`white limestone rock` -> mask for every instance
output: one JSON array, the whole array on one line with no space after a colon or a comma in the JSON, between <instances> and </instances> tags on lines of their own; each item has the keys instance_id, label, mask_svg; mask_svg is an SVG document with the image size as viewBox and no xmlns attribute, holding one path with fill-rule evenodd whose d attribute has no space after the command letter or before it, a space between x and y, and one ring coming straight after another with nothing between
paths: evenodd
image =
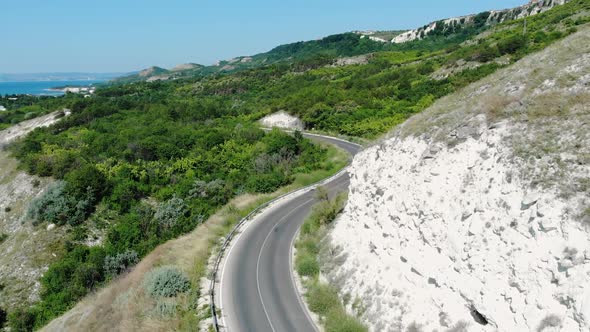
<instances>
[{"instance_id":1,"label":"white limestone rock","mask_svg":"<svg viewBox=\"0 0 590 332\"><path fill-rule=\"evenodd\" d=\"M289 114L284 111L280 111L269 115L261 119L260 122L263 126L271 128L274 127L296 130L302 130L304 127L302 121L298 118Z\"/></svg>"},{"instance_id":2,"label":"white limestone rock","mask_svg":"<svg viewBox=\"0 0 590 332\"><path fill-rule=\"evenodd\" d=\"M414 137L395 142L389 140L355 157L351 173L351 190L348 205L332 231L332 245L340 247L350 258L330 276L334 280L347 275L342 291L356 295L368 303L366 317L373 331L396 330L396 326L406 327L415 322L423 325L424 331L445 330L462 321L469 322L469 331L532 331L550 315L556 315L565 331L582 331L590 327L590 235L578 221L558 222L568 217L564 212L568 204L551 193L530 195L516 179L509 183L502 181L506 173L513 171L510 165L497 162L497 158L490 158L470 167L470 161L490 142L498 143L491 153L497 156L507 153L500 143L504 132L484 132L480 140L469 139L450 151L441 151L425 162L422 156L430 149L428 143ZM538 223L530 221L531 211L522 208L542 201L544 214ZM474 322L471 310L476 310L489 321L485 326ZM375 282L383 289L381 296L376 293ZM384 192L381 196L373 194L378 190ZM379 301L385 305L371 305Z\"/></svg>"}]
</instances>

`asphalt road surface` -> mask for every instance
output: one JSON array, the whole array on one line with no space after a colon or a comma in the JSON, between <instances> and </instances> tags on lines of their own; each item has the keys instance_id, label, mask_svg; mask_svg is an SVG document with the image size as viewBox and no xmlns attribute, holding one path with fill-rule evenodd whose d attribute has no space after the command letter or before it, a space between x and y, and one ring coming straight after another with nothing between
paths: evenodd
<instances>
[{"instance_id":1,"label":"asphalt road surface","mask_svg":"<svg viewBox=\"0 0 590 332\"><path fill-rule=\"evenodd\" d=\"M228 331L261 332L269 331L276 332L294 332L317 331L317 328L308 314L297 291L292 274L291 263L291 246L300 227L316 202L314 189L302 195L297 196L265 211L243 226L240 233L229 247L225 259L220 268L220 301L218 305L222 311L220 325ZM347 190L349 185L349 175L344 173L323 186L332 194ZM303 134L307 137L331 143L354 155L360 150L360 146L346 141L325 137L313 137L308 134Z\"/></svg>"}]
</instances>

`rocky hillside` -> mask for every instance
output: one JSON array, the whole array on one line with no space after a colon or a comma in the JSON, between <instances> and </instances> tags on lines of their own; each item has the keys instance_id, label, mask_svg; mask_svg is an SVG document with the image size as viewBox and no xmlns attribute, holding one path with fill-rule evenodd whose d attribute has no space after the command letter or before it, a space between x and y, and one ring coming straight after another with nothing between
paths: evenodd
<instances>
[{"instance_id":1,"label":"rocky hillside","mask_svg":"<svg viewBox=\"0 0 590 332\"><path fill-rule=\"evenodd\" d=\"M528 4L514 8L509 9L488 11L477 14L451 18L446 19L433 22L422 27L404 32L389 33L379 32L375 32L363 33L364 36L376 41L398 43L403 43L416 40L419 40L431 35L448 35L458 33L471 28L481 28L487 26L495 25L506 21L523 18L541 13L550 9L558 5L562 5L570 0L530 0Z\"/></svg>"},{"instance_id":2,"label":"rocky hillside","mask_svg":"<svg viewBox=\"0 0 590 332\"><path fill-rule=\"evenodd\" d=\"M18 163L3 147L16 139L25 135L36 128L51 125L58 120L58 111L44 116L23 122L0 132L0 267L0 308L5 309L37 301L39 297L40 287L39 279L50 263L55 260L56 245L64 236L65 229L49 229L35 228L23 218L28 205L33 198L41 194L53 180L29 175L17 168Z\"/></svg>"},{"instance_id":3,"label":"rocky hillside","mask_svg":"<svg viewBox=\"0 0 590 332\"><path fill-rule=\"evenodd\" d=\"M527 57L454 95L441 99L424 112L412 118L383 141L357 156L352 165L349 203L331 233L331 249L323 253L324 275L339 287L351 310L355 310L374 331L589 331L590 324L590 28L585 28L541 52Z\"/></svg>"}]
</instances>

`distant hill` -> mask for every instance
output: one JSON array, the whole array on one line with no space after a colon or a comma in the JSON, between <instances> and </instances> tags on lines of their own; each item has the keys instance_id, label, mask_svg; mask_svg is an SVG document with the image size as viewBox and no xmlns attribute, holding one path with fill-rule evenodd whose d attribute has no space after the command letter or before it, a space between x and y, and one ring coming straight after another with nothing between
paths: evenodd
<instances>
[{"instance_id":1,"label":"distant hill","mask_svg":"<svg viewBox=\"0 0 590 332\"><path fill-rule=\"evenodd\" d=\"M178 66L169 70L158 67L151 67L140 72L116 79L113 83L128 83L142 81L152 81L176 79L185 77L202 76L211 74L232 72L274 64L284 64L309 66L334 63L336 58L353 56L382 51L389 51L408 50L414 47L411 42L421 42L435 44L446 43L450 40L466 40L490 27L503 22L538 14L570 0L532 0L528 3L515 8L483 12L482 13L436 21L417 29L406 31L401 30L385 31L360 31L350 32L328 36L317 40L297 42L278 46L269 51L251 56L242 56L227 60L222 60L211 66L205 66L191 63ZM422 43L419 48L425 48Z\"/></svg>"},{"instance_id":2,"label":"distant hill","mask_svg":"<svg viewBox=\"0 0 590 332\"><path fill-rule=\"evenodd\" d=\"M387 50L387 46L380 42L364 37L357 33L348 32L329 36L314 41L302 41L278 46L269 51L251 56L242 56L227 60L222 60L211 66L206 66L195 64L184 64L169 70L158 67L151 67L136 73L114 80L114 83L126 83L138 81L148 81L165 80L224 72L233 72L272 64L285 63L291 64L304 62L329 63L335 58L352 56Z\"/></svg>"}]
</instances>

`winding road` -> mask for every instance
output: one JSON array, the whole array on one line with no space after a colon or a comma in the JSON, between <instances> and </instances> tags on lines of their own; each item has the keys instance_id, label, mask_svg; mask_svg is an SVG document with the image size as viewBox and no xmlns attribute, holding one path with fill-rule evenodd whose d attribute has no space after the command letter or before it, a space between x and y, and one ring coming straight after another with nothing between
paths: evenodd
<instances>
[{"instance_id":1,"label":"winding road","mask_svg":"<svg viewBox=\"0 0 590 332\"><path fill-rule=\"evenodd\" d=\"M295 194L267 208L261 213L245 224L228 248L219 270L220 276L217 304L221 311L220 324L221 330L235 332L241 331L264 332L288 332L317 331L317 328L308 313L296 288L292 273L291 250L293 242L302 223L316 202L315 189L301 194ZM359 145L334 138L309 134L304 134L306 137L330 143L339 147L354 155L361 149ZM344 173L323 185L332 194L347 190L349 183L349 173Z\"/></svg>"}]
</instances>

